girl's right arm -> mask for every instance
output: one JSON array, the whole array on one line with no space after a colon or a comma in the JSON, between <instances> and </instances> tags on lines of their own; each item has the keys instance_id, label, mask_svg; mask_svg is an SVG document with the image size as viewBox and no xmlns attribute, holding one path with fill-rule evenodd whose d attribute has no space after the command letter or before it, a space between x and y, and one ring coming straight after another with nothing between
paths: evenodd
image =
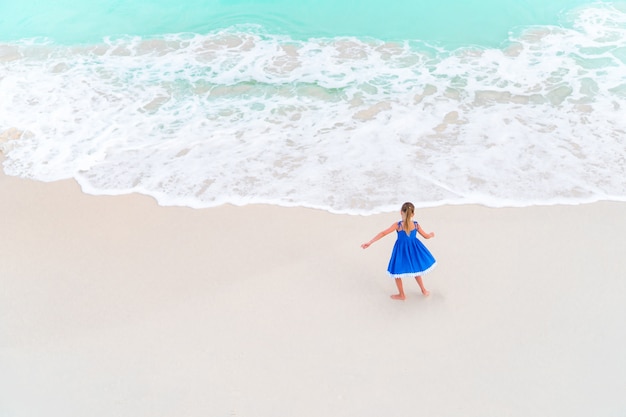
<instances>
[{"instance_id":1,"label":"girl's right arm","mask_svg":"<svg viewBox=\"0 0 626 417\"><path fill-rule=\"evenodd\" d=\"M364 249L368 248L369 246L378 240L392 232L397 229L397 224L395 223L388 228L384 230L379 233L373 238L368 242L362 244L361 247Z\"/></svg>"},{"instance_id":2,"label":"girl's right arm","mask_svg":"<svg viewBox=\"0 0 626 417\"><path fill-rule=\"evenodd\" d=\"M435 236L434 232L427 233L421 228L419 224L417 226L418 233L427 239L433 238Z\"/></svg>"}]
</instances>

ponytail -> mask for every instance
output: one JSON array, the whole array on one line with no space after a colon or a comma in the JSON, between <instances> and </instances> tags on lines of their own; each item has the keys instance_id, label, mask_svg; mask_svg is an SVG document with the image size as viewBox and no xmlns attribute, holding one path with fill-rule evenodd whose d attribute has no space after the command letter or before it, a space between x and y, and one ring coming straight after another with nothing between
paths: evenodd
<instances>
[{"instance_id":1,"label":"ponytail","mask_svg":"<svg viewBox=\"0 0 626 417\"><path fill-rule=\"evenodd\" d=\"M402 205L401 211L403 219L403 228L408 235L411 231L410 227L409 222L412 217L413 217L414 213L414 206L411 202L407 202Z\"/></svg>"}]
</instances>

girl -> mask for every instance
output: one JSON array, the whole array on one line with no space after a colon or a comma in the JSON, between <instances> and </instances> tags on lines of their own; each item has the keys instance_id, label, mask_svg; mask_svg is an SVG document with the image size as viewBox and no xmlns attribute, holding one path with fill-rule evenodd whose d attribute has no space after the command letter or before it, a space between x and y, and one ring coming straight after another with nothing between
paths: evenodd
<instances>
[{"instance_id":1,"label":"girl","mask_svg":"<svg viewBox=\"0 0 626 417\"><path fill-rule=\"evenodd\" d=\"M395 230L397 233L397 239L394 245L390 261L388 267L388 272L395 280L399 292L390 297L397 300L404 300L406 297L403 289L402 278L404 277L415 276L417 282L424 296L429 296L429 291L423 286L422 275L433 269L436 265L436 261L430 252L421 242L416 235L417 232L426 239L434 238L434 232L428 233L424 232L417 222L412 221L414 214L414 204L407 202L402 205L401 211L402 221L393 224L388 228L379 233L372 239L368 242L361 245L363 249L367 248L373 243Z\"/></svg>"}]
</instances>

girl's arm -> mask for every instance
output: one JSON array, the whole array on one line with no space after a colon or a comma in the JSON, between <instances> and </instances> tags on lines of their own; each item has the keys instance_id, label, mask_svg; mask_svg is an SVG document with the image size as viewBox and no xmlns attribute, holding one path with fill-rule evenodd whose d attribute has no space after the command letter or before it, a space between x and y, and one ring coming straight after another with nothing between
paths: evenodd
<instances>
[{"instance_id":1,"label":"girl's arm","mask_svg":"<svg viewBox=\"0 0 626 417\"><path fill-rule=\"evenodd\" d=\"M361 247L364 249L368 248L369 246L378 240L387 235L393 231L397 229L397 224L394 223L388 228L384 230L379 233L373 238L368 242L362 244Z\"/></svg>"},{"instance_id":2,"label":"girl's arm","mask_svg":"<svg viewBox=\"0 0 626 417\"><path fill-rule=\"evenodd\" d=\"M428 233L427 233L421 228L419 224L417 225L417 229L420 235L422 235L425 239L429 239L435 236L434 232Z\"/></svg>"}]
</instances>

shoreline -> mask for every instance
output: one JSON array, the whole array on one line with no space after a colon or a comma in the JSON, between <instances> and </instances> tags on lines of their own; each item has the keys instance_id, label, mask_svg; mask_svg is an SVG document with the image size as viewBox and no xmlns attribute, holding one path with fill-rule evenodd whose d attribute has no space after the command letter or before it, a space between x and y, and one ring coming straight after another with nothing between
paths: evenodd
<instances>
[{"instance_id":1,"label":"shoreline","mask_svg":"<svg viewBox=\"0 0 626 417\"><path fill-rule=\"evenodd\" d=\"M616 415L626 410L626 364L624 360L626 303L626 265L622 254L626 232L626 203L614 202L517 208L492 208L468 205L416 209L416 220L437 237L424 241L439 263L423 280L432 295L423 297L414 281L405 280L406 301L390 300L396 287L385 271L395 237L388 236L364 251L359 245L396 221L398 214L346 215L311 209L258 205L199 209L158 206L153 198L141 195L99 196L83 194L75 180L45 183L0 175L0 186L3 191L0 296L0 414L15 416L190 416L222 415L375 416L414 416L415 410L438 416Z\"/></svg>"}]
</instances>

